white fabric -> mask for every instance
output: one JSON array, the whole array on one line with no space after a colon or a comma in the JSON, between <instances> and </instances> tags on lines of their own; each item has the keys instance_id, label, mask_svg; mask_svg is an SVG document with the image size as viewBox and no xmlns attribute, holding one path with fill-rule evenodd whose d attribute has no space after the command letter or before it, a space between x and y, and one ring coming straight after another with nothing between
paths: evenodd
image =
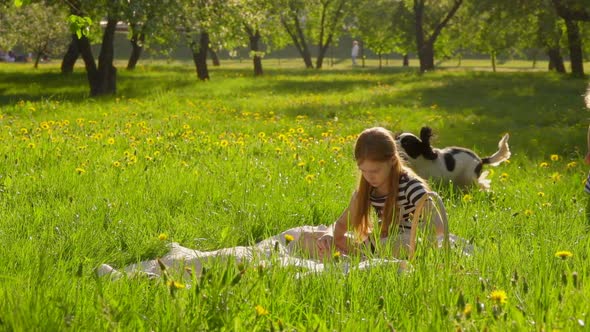
<instances>
[{"instance_id":1,"label":"white fabric","mask_svg":"<svg viewBox=\"0 0 590 332\"><path fill-rule=\"evenodd\" d=\"M270 238L264 240L252 246L240 246L211 251L200 251L182 246L177 243L171 243L169 252L159 259L165 266L168 274L189 277L192 272L198 277L202 271L203 264L215 259L233 257L238 262L252 261L267 265L275 263L281 266L289 266L302 268L301 276L310 273L318 273L324 271L325 266L320 258L313 259L309 253L305 253L301 248L304 239L302 237L310 237L310 243L315 238L333 231L331 227L321 226L303 226L290 229ZM141 274L151 276L160 276L162 272L158 259L154 259L130 265L124 268L124 272L118 271L109 265L103 264L97 269L97 275L102 276L109 275L114 278L120 277L124 274L130 275ZM380 258L365 259L361 258L357 263L345 256L340 256L338 266L344 273L348 273L351 269L368 269L372 267L392 264L396 266L399 273L409 268L406 261L393 258L384 259ZM463 240L453 235L451 244ZM288 244L285 235L293 236L293 240ZM467 252L463 246L462 251L468 255L472 249ZM439 239L439 246L442 246L442 239ZM403 242L409 240L404 237Z\"/></svg>"}]
</instances>

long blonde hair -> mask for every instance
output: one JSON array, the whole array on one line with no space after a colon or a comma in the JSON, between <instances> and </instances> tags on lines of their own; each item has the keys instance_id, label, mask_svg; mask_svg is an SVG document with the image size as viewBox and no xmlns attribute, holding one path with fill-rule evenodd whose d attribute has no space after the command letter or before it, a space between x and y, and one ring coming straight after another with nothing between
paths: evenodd
<instances>
[{"instance_id":1,"label":"long blonde hair","mask_svg":"<svg viewBox=\"0 0 590 332\"><path fill-rule=\"evenodd\" d=\"M389 234L390 227L399 225L400 219L399 212L399 208L396 203L399 191L400 176L408 171L399 155L395 140L393 134L388 130L382 127L374 127L365 130L358 136L355 146L354 154L357 165L366 160L381 162L392 161L392 167L388 177L389 187L388 195L385 202L381 226L381 234ZM356 204L354 212L351 216L351 225L361 240L365 238L372 228L372 223L370 219L370 202L371 186L361 174L356 196Z\"/></svg>"}]
</instances>

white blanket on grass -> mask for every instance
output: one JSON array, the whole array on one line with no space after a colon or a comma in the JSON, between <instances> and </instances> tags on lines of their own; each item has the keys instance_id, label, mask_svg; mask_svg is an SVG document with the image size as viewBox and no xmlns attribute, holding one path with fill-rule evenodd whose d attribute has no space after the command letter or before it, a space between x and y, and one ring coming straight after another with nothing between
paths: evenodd
<instances>
[{"instance_id":1,"label":"white blanket on grass","mask_svg":"<svg viewBox=\"0 0 590 332\"><path fill-rule=\"evenodd\" d=\"M151 276L158 276L163 273L160 262L164 265L168 274L181 275L188 277L192 273L199 277L205 263L221 258L232 258L238 262L258 262L266 265L277 264L281 266L288 266L301 268L303 274L321 272L325 270L328 264L335 265L331 262L324 263L321 259L315 259L304 253L299 246L303 236L319 236L333 231L330 227L321 226L306 226L296 227L264 240L252 246L240 246L210 251L201 251L181 246L177 243L171 243L169 252L161 258L145 261L130 265L119 271L108 265L104 264L97 269L97 274L101 276L108 275L117 278L125 274L129 275L144 274ZM364 270L376 266L391 265L401 272L406 270L408 266L406 261L393 258L360 258L355 261L341 255L338 259L338 267L346 274L352 269ZM452 235L451 244L456 246L462 239ZM472 249L463 247L462 252L469 255ZM287 238L291 236L292 240L288 242Z\"/></svg>"}]
</instances>

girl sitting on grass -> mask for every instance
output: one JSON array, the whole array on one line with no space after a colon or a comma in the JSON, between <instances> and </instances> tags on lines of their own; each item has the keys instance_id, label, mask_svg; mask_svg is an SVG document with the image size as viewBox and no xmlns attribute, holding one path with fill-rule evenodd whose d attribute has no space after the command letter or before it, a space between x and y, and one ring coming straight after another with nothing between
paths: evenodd
<instances>
[{"instance_id":1,"label":"girl sitting on grass","mask_svg":"<svg viewBox=\"0 0 590 332\"><path fill-rule=\"evenodd\" d=\"M340 251L346 254L366 251L376 252L379 247L386 248L385 256L398 257L408 250L414 234L410 234L412 217L421 198L430 191L426 182L405 165L398 152L393 134L385 128L375 127L364 130L357 139L354 152L355 159L362 175L357 189L353 195L348 206L333 226L333 234L327 234L318 239L319 252L330 251L333 245ZM434 234L440 239L445 233L444 223L431 198L427 197L424 201L422 216L434 226ZM376 227L371 217L371 206L376 211ZM425 227L426 222L419 223ZM354 235L348 234L351 229Z\"/></svg>"}]
</instances>

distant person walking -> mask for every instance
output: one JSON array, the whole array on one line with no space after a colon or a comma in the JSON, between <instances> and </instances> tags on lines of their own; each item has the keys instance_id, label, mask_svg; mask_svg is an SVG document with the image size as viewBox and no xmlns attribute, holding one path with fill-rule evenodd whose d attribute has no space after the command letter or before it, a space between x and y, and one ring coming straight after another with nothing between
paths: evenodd
<instances>
[{"instance_id":1,"label":"distant person walking","mask_svg":"<svg viewBox=\"0 0 590 332\"><path fill-rule=\"evenodd\" d=\"M357 65L356 60L359 54L359 48L358 41L354 40L353 43L352 49L351 51L352 65L355 66Z\"/></svg>"}]
</instances>

